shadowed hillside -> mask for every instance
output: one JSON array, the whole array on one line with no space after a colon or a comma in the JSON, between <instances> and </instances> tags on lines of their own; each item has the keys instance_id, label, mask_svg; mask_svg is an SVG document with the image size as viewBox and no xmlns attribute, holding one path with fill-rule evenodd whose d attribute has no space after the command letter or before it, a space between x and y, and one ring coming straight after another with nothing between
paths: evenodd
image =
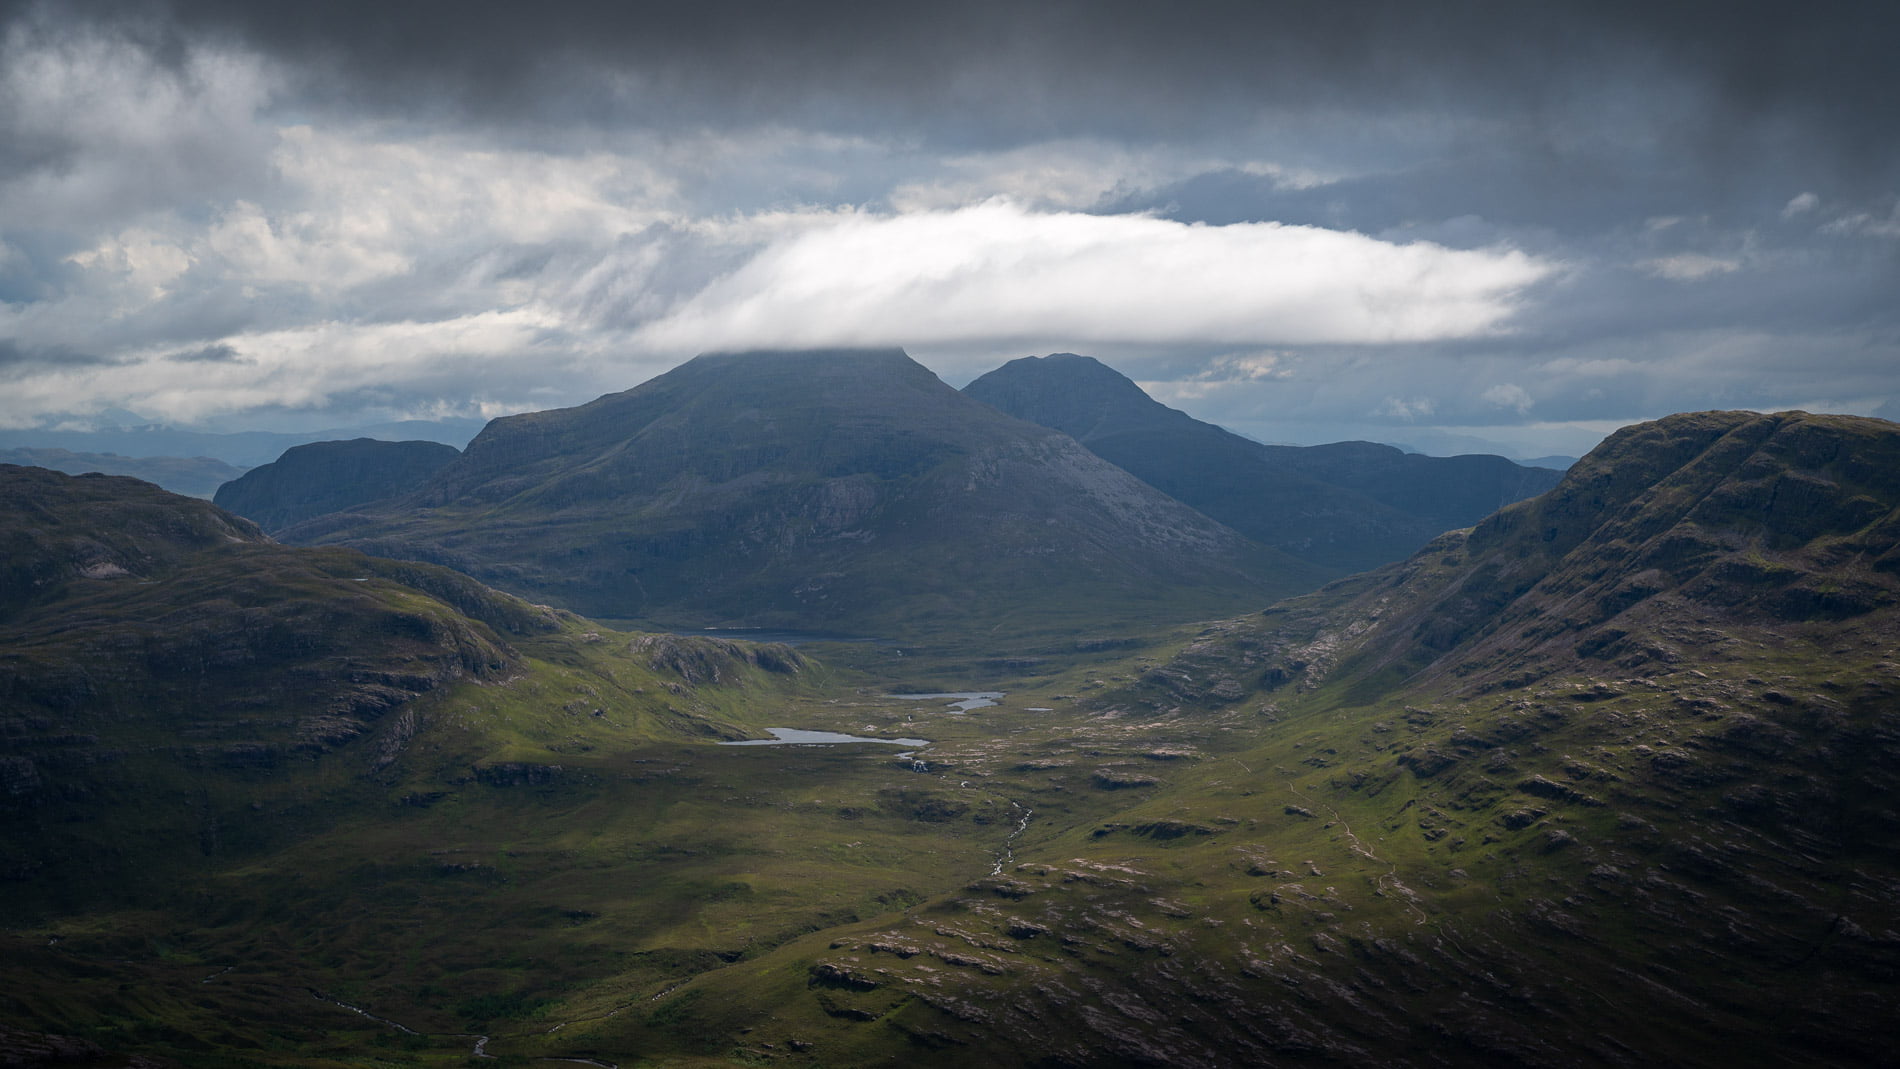
<instances>
[{"instance_id":1,"label":"shadowed hillside","mask_svg":"<svg viewBox=\"0 0 1900 1069\"><path fill-rule=\"evenodd\" d=\"M313 520L282 532L289 541L350 544L375 553L446 563L499 586L599 617L656 619L679 625L741 624L912 635L953 627L1017 633L1096 620L1176 620L1247 607L1315 584L1315 569L1245 539L1091 455L1065 436L1003 415L962 396L897 350L704 355L639 387L580 407L497 419L458 458L407 497Z\"/></svg>"},{"instance_id":2,"label":"shadowed hillside","mask_svg":"<svg viewBox=\"0 0 1900 1069\"><path fill-rule=\"evenodd\" d=\"M1068 433L1089 449L1159 489L1256 540L1339 574L1367 569L1402 558L1442 532L1471 525L1498 508L1551 488L1559 472L1523 467L1496 456L1427 457L1363 441L1308 447L1263 445L1152 401L1135 383L1090 357L1059 354L1013 361L972 381L963 392L1006 413Z\"/></svg>"},{"instance_id":3,"label":"shadowed hillside","mask_svg":"<svg viewBox=\"0 0 1900 1069\"><path fill-rule=\"evenodd\" d=\"M132 479L0 466L0 800L8 816L0 840L0 885L17 911L100 901L153 901L191 871L312 834L371 795L440 700L472 686L502 697L519 681L537 690L550 684L549 658L580 677L613 671L614 647L583 638L579 619L505 595L441 567L368 558L354 551L277 546L246 520ZM641 674L654 668L691 683L717 683L720 643L662 638L623 661L624 681L587 683L600 718L568 729L584 733L614 725L639 737L733 735L743 732L722 714L699 716L638 694ZM795 670L799 659L781 647L770 665ZM468 756L477 766L493 758L477 747Z\"/></svg>"},{"instance_id":4,"label":"shadowed hillside","mask_svg":"<svg viewBox=\"0 0 1900 1069\"><path fill-rule=\"evenodd\" d=\"M313 517L410 492L460 454L454 447L431 441L390 442L360 438L347 441L320 442L292 447L270 464L262 465L220 486L212 500L220 507L254 520L267 531L276 531Z\"/></svg>"}]
</instances>

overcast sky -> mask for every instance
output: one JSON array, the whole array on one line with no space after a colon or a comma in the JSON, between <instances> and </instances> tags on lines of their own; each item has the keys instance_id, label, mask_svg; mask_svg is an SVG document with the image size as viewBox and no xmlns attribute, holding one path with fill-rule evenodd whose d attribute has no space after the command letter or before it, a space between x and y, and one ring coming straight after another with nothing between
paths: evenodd
<instances>
[{"instance_id":1,"label":"overcast sky","mask_svg":"<svg viewBox=\"0 0 1900 1069\"><path fill-rule=\"evenodd\" d=\"M630 387L702 351L767 346L900 345L955 386L1014 357L1070 350L1101 357L1174 406L1268 441L1382 440L1443 452L1468 444L1522 456L1582 452L1613 427L1679 410L1731 407L1900 414L1900 4L1586 1L937 3L926 10L885 2L334 2L0 3L0 426L77 425L116 411L214 429L297 429L547 408Z\"/></svg>"}]
</instances>

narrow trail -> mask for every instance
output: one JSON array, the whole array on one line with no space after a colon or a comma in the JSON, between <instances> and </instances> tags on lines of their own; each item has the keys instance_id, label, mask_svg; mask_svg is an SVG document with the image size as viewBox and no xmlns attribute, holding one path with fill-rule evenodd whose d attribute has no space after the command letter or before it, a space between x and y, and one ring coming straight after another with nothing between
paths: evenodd
<instances>
[{"instance_id":1,"label":"narrow trail","mask_svg":"<svg viewBox=\"0 0 1900 1069\"><path fill-rule=\"evenodd\" d=\"M418 1036L427 1034L410 1028L396 1021L370 1012L360 1007L339 1000L313 989L308 989L310 994L316 999L342 1008L379 1023L393 1028L406 1035ZM448 1033L443 1035L459 1036L467 1034ZM475 1037L485 1041L488 1037Z\"/></svg>"},{"instance_id":2,"label":"narrow trail","mask_svg":"<svg viewBox=\"0 0 1900 1069\"><path fill-rule=\"evenodd\" d=\"M1429 922L1429 917L1416 903L1417 895L1396 876L1396 864L1380 857L1359 839L1336 808L1324 802L1317 801L1289 786L1288 791L1310 806L1317 806L1327 809L1343 831L1353 851L1373 862L1387 865L1387 871L1374 880L1375 888L1382 893L1389 890L1415 917L1414 925L1423 925Z\"/></svg>"},{"instance_id":3,"label":"narrow trail","mask_svg":"<svg viewBox=\"0 0 1900 1069\"><path fill-rule=\"evenodd\" d=\"M486 1048L493 1039L490 1035L470 1033L435 1033L418 1031L392 1019L371 1012L363 1008L332 997L314 989L305 989L317 1000L334 1005L396 1030L405 1035L433 1038L461 1038L474 1040L470 1057L493 1060L499 1056L488 1053ZM539 1056L533 1060L591 1065L604 1069L620 1069L617 1063L575 1056ZM613 1016L626 1007L620 1007L605 1014L562 1022L540 1034L550 1034L570 1024Z\"/></svg>"}]
</instances>

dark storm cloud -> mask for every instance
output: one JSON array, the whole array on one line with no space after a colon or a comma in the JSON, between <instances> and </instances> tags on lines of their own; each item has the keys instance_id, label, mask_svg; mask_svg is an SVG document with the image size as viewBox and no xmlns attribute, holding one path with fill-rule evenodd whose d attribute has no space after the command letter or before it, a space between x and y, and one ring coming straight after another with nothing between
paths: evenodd
<instances>
[{"instance_id":1,"label":"dark storm cloud","mask_svg":"<svg viewBox=\"0 0 1900 1069\"><path fill-rule=\"evenodd\" d=\"M108 366L121 362L111 357L54 346L26 346L5 338L0 338L0 380L22 374L29 374L53 368L79 366Z\"/></svg>"},{"instance_id":2,"label":"dark storm cloud","mask_svg":"<svg viewBox=\"0 0 1900 1069\"><path fill-rule=\"evenodd\" d=\"M1055 131L1154 134L1213 130L1268 108L1446 108L1525 124L1525 130L1586 105L1597 118L1671 121L1666 94L1695 96L1694 118L1670 132L1676 144L1718 161L1754 151L1763 128L1796 140L1849 172L1883 172L1893 163L1889 121L1897 83L1889 45L1900 33L1900 7L1887 3L1640 2L1494 0L1157 4L1124 0L909 5L861 0L651 3L551 0L536 3L360 0L264 5L246 0L90 3L92 17L121 23L161 44L196 35L241 40L313 75L313 82L368 104L411 115L421 102L475 119L549 114L606 122L637 118L693 122L739 118L853 126L875 120L908 124L927 114L931 127L975 138L1040 137Z\"/></svg>"},{"instance_id":3,"label":"dark storm cloud","mask_svg":"<svg viewBox=\"0 0 1900 1069\"><path fill-rule=\"evenodd\" d=\"M224 344L216 344L198 349L184 351L168 354L167 359L178 362L199 363L228 363L241 361L241 357L232 346Z\"/></svg>"},{"instance_id":4,"label":"dark storm cloud","mask_svg":"<svg viewBox=\"0 0 1900 1069\"><path fill-rule=\"evenodd\" d=\"M1887 403L1900 341L1900 139L1894 138L1896 5L1494 0L1250 3L1059 0L1047 3L696 3L168 0L0 1L0 334L1 418L19 422L116 403L186 419L357 406L383 414L524 410L625 387L704 346L899 343L957 381L1025 352L1069 347L1117 361L1191 410L1277 438L1276 420L1305 419L1322 435L1401 437L1569 419L1590 427L1719 403L1781 407L1829 397L1866 411Z\"/></svg>"}]
</instances>

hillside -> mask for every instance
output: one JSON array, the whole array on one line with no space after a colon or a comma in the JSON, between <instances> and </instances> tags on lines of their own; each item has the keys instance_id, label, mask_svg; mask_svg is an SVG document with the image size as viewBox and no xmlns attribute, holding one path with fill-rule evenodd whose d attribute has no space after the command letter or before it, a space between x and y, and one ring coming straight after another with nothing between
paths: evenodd
<instances>
[{"instance_id":1,"label":"hillside","mask_svg":"<svg viewBox=\"0 0 1900 1069\"><path fill-rule=\"evenodd\" d=\"M280 532L287 541L355 546L373 553L444 563L503 588L597 617L653 619L677 626L738 625L804 628L897 637L975 629L1016 633L1133 621L1179 620L1243 609L1317 584L1317 570L1246 539L1156 491L1049 430L1008 417L959 394L897 350L707 355L633 389L574 408L496 419L460 456L408 496L312 520Z\"/></svg>"},{"instance_id":2,"label":"hillside","mask_svg":"<svg viewBox=\"0 0 1900 1069\"><path fill-rule=\"evenodd\" d=\"M811 1049L810 1061L1033 1065L1345 1064L1546 1066L1888 1064L1900 989L1900 821L1888 802L1900 788L1900 526L1900 428L1873 419L1705 412L1626 429L1582 461L1555 491L1439 541L1409 560L1186 638L1175 654L1078 683L1074 712L993 717L990 738L932 748L930 760L1027 815L993 871L903 912L840 926L694 981L644 1018L589 1026L594 1051L698 1050L686 1036L733 1035L750 1051ZM523 1037L512 1049L551 1053L558 1045Z\"/></svg>"},{"instance_id":3,"label":"hillside","mask_svg":"<svg viewBox=\"0 0 1900 1069\"><path fill-rule=\"evenodd\" d=\"M1442 532L1471 525L1501 507L1551 488L1559 472L1523 467L1496 456L1427 457L1363 441L1308 447L1264 445L1159 404L1124 376L1088 356L1059 354L1015 360L972 381L963 392L1004 412L1069 434L1090 450L1164 492L1256 540L1341 575L1402 559Z\"/></svg>"},{"instance_id":4,"label":"hillside","mask_svg":"<svg viewBox=\"0 0 1900 1069\"><path fill-rule=\"evenodd\" d=\"M411 492L460 454L454 447L431 441L389 442L360 437L354 440L312 443L289 448L275 461L258 467L218 487L212 500L220 507L255 521L267 531L276 531L314 517Z\"/></svg>"},{"instance_id":5,"label":"hillside","mask_svg":"<svg viewBox=\"0 0 1900 1069\"><path fill-rule=\"evenodd\" d=\"M744 734L732 712L642 689L649 654L620 652L572 617L504 595L442 568L274 544L248 521L135 480L0 465L0 809L0 882L14 917L96 902L151 902L195 870L295 841L328 826L339 813L383 794L396 757L445 702L466 701L470 687L505 707L548 686L581 687L600 716L563 729L576 738L613 727L626 738ZM477 768L525 745L518 728L482 725L465 758ZM792 667L798 658L782 648L777 659Z\"/></svg>"},{"instance_id":6,"label":"hillside","mask_svg":"<svg viewBox=\"0 0 1900 1069\"><path fill-rule=\"evenodd\" d=\"M506 636L520 668L452 682L416 702L416 728L386 764L348 743L309 764L343 770L325 822L243 848L141 854L159 885L119 891L118 906L48 908L32 873L0 885L11 921L0 958L0 1010L12 1026L193 1064L461 1065L476 1055L628 1065L1006 1065L1822 1066L1888 1064L1900 992L1900 731L1900 426L1854 417L1702 412L1624 429L1575 466L1559 486L1394 564L1236 619L1181 629L1162 645L1034 683L997 679L993 704L965 710L826 674L788 650L598 631ZM145 504L115 527L176 531L167 539L50 541L68 585L99 564L181 561L249 529L204 507L173 524ZM215 844L312 794L288 762L229 787L210 776ZM713 744L752 725L830 730L903 743L731 748ZM205 842L190 788L150 796ZM8 816L75 833L17 797ZM124 850L109 824L85 833Z\"/></svg>"}]
</instances>

